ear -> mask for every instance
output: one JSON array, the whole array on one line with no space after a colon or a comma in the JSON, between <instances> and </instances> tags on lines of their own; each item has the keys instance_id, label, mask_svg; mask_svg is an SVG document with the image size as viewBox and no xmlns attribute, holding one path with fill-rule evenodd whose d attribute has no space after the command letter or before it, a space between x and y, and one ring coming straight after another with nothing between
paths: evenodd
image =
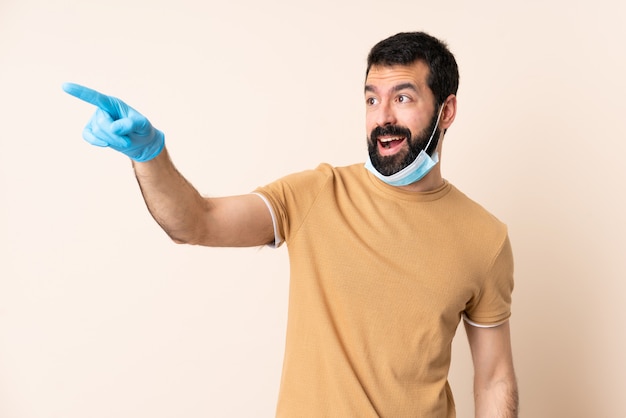
<instances>
[{"instance_id":1,"label":"ear","mask_svg":"<svg viewBox=\"0 0 626 418\"><path fill-rule=\"evenodd\" d=\"M445 99L444 104L444 109L443 109L439 125L444 131L450 127L455 119L457 107L457 102L456 95L452 94Z\"/></svg>"}]
</instances>

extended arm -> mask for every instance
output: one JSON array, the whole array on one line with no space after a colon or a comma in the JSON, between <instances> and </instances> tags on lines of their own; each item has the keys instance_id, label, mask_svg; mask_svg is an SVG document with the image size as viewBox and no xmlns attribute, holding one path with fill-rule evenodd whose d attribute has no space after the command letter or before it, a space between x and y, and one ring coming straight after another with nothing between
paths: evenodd
<instances>
[{"instance_id":1,"label":"extended arm","mask_svg":"<svg viewBox=\"0 0 626 418\"><path fill-rule=\"evenodd\" d=\"M516 418L518 414L518 396L517 385L514 371L510 335L510 325L508 321L498 326L490 328L481 328L465 323L465 327L472 354L475 374L474 381L475 414L476 418Z\"/></svg>"},{"instance_id":2,"label":"extended arm","mask_svg":"<svg viewBox=\"0 0 626 418\"><path fill-rule=\"evenodd\" d=\"M176 169L170 160L166 148L156 158L146 162L133 162L133 166L145 201L150 212L157 222L175 242L211 246L225 246L234 247L263 245L273 242L274 236L272 219L268 208L260 197L252 194L217 198L204 198L196 190Z\"/></svg>"},{"instance_id":3,"label":"extended arm","mask_svg":"<svg viewBox=\"0 0 626 418\"><path fill-rule=\"evenodd\" d=\"M83 137L93 145L112 148L130 157L145 201L153 217L175 242L213 246L255 246L271 243L274 239L273 224L269 210L261 198L252 194L219 198L205 198L176 170L164 146L164 134L152 126L144 116L120 100L79 85L68 83L63 86L66 92L97 107L96 111L83 132Z\"/></svg>"}]
</instances>

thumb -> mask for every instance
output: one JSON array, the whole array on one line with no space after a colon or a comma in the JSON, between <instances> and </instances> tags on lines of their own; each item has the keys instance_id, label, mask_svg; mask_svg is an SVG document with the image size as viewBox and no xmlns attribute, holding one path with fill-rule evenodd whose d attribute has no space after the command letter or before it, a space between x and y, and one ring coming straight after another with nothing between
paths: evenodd
<instances>
[{"instance_id":1,"label":"thumb","mask_svg":"<svg viewBox=\"0 0 626 418\"><path fill-rule=\"evenodd\" d=\"M148 120L143 116L135 112L133 112L127 117L118 120L114 122L111 126L113 132L118 135L128 135L132 133L140 135L147 135L152 131L152 127Z\"/></svg>"},{"instance_id":2,"label":"thumb","mask_svg":"<svg viewBox=\"0 0 626 418\"><path fill-rule=\"evenodd\" d=\"M129 134L134 131L134 123L130 118L126 117L126 118L119 119L115 121L111 124L111 131L116 135L124 136Z\"/></svg>"}]
</instances>

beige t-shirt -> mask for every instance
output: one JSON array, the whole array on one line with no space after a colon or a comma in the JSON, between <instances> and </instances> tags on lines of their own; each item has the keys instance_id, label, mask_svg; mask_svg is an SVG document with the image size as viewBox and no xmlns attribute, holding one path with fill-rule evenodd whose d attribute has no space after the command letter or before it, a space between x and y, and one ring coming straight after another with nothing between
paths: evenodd
<instances>
[{"instance_id":1,"label":"beige t-shirt","mask_svg":"<svg viewBox=\"0 0 626 418\"><path fill-rule=\"evenodd\" d=\"M513 283L513 259L506 226L447 182L435 191L424 193L407 192L381 182L360 165L337 168L322 164L317 169L291 175L256 190L270 202L278 233L288 245L291 273L288 322L284 363L277 412L277 417L455 417L454 404L447 380L451 354L451 343L462 314L476 325L495 325L509 318Z\"/></svg>"}]
</instances>

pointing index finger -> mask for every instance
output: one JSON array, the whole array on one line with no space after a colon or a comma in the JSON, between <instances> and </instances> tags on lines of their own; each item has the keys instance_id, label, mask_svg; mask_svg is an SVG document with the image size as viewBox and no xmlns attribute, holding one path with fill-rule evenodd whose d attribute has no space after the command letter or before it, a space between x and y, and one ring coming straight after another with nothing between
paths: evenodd
<instances>
[{"instance_id":1,"label":"pointing index finger","mask_svg":"<svg viewBox=\"0 0 626 418\"><path fill-rule=\"evenodd\" d=\"M73 83L64 83L62 87L65 92L79 99L96 106L109 114L115 120L122 118L123 116L120 111L120 107L117 99L103 94L95 90Z\"/></svg>"}]
</instances>

